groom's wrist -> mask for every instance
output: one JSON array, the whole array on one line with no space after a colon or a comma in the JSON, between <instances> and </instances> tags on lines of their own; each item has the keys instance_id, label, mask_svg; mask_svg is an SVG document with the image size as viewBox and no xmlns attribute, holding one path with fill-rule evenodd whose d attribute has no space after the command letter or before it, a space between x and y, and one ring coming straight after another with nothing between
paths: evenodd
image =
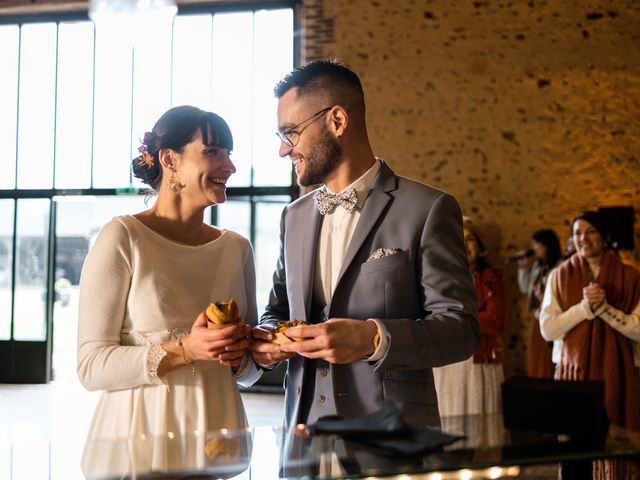
<instances>
[{"instance_id":1,"label":"groom's wrist","mask_svg":"<svg viewBox=\"0 0 640 480\"><path fill-rule=\"evenodd\" d=\"M367 332L365 343L368 347L365 353L365 358L369 358L375 353L379 346L381 333L379 328L376 322L371 319L366 320Z\"/></svg>"}]
</instances>

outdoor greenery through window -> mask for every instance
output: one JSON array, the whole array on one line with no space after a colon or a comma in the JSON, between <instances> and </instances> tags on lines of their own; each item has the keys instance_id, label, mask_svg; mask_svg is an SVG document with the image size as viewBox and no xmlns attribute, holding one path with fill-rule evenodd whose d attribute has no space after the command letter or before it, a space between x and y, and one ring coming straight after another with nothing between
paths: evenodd
<instances>
[{"instance_id":1,"label":"outdoor greenery through window","mask_svg":"<svg viewBox=\"0 0 640 480\"><path fill-rule=\"evenodd\" d=\"M276 130L276 101L272 94L275 83L294 66L294 10L279 3L277 7L245 10L182 9L170 24L153 28L140 24L128 35L121 25L96 25L85 17L38 20L26 18L10 22L0 16L0 142L4 146L0 161L0 341L48 341L53 330L53 367L56 379L75 375L78 286L82 264L98 230L113 217L147 209L155 198L138 194L142 184L131 176L130 164L144 135L164 111L175 105L189 104L218 113L228 121L234 136L233 160L238 170L228 183L228 202L209 211L206 220L246 236L254 245L257 268L259 311L266 303L277 256L280 210L295 197L290 162L279 158Z\"/></svg>"}]
</instances>

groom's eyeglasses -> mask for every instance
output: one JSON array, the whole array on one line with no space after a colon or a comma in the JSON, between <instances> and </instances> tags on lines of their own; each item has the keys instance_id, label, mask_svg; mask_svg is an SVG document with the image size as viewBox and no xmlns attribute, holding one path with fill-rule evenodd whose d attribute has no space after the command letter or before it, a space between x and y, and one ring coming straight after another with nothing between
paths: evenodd
<instances>
[{"instance_id":1,"label":"groom's eyeglasses","mask_svg":"<svg viewBox=\"0 0 640 480\"><path fill-rule=\"evenodd\" d=\"M300 136L306 127L307 128L314 121L319 118L324 114L331 110L334 107L326 107L311 116L293 127L284 131L277 131L275 132L279 139L286 144L291 147L293 147L297 145ZM300 128L300 127L306 123L304 127Z\"/></svg>"}]
</instances>

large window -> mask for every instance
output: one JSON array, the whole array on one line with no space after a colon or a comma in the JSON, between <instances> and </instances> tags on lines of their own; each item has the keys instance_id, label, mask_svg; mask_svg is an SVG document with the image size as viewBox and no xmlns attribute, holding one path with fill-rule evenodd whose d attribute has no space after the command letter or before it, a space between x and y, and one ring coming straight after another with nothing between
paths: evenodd
<instances>
[{"instance_id":1,"label":"large window","mask_svg":"<svg viewBox=\"0 0 640 480\"><path fill-rule=\"evenodd\" d=\"M171 23L150 25L94 24L83 15L54 18L0 19L0 143L3 147L0 164L0 341L53 341L53 367L57 378L74 375L78 284L81 266L96 233L113 216L147 209L155 199L140 194L142 185L130 173L130 163L144 134L164 111L175 105L189 104L221 114L228 122L234 135L235 148L232 157L238 171L228 183L228 203L209 209L207 221L240 232L252 241L256 255L259 310L265 305L277 256L279 214L295 195L290 162L279 159L273 86L294 64L294 8L280 1L276 7L253 9L217 5L180 10Z\"/></svg>"}]
</instances>

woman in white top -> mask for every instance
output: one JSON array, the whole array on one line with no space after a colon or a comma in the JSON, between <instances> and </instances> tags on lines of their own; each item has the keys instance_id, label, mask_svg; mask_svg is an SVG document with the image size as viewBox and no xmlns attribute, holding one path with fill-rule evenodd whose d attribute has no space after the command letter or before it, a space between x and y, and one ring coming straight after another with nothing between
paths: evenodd
<instances>
[{"instance_id":1,"label":"woman in white top","mask_svg":"<svg viewBox=\"0 0 640 480\"><path fill-rule=\"evenodd\" d=\"M214 228L203 222L204 208L226 201L226 181L236 170L230 159L233 142L228 124L218 115L187 105L168 110L144 137L139 156L132 161L133 173L158 193L152 208L132 216L114 217L100 232L85 262L81 276L78 339L78 377L87 390L103 390L90 429L82 463L86 477L187 468L202 468L208 462L204 447L209 434L220 429L241 429L246 427L246 417L236 383L247 386L259 378L259 371L248 353L250 328L257 322L253 252L249 241L234 232ZM211 302L235 298L245 323L208 330L204 311Z\"/></svg>"},{"instance_id":2,"label":"woman in white top","mask_svg":"<svg viewBox=\"0 0 640 480\"><path fill-rule=\"evenodd\" d=\"M438 406L443 429L447 430L453 420L445 417L467 414L496 413L501 412L501 385L504 380L504 359L503 338L506 322L507 314L502 271L490 265L487 259L488 250L478 227L467 217L463 217L463 232L468 261L472 276L477 300L477 319L480 327L481 339L479 346L469 359L433 369L434 380L438 398Z\"/></svg>"}]
</instances>

